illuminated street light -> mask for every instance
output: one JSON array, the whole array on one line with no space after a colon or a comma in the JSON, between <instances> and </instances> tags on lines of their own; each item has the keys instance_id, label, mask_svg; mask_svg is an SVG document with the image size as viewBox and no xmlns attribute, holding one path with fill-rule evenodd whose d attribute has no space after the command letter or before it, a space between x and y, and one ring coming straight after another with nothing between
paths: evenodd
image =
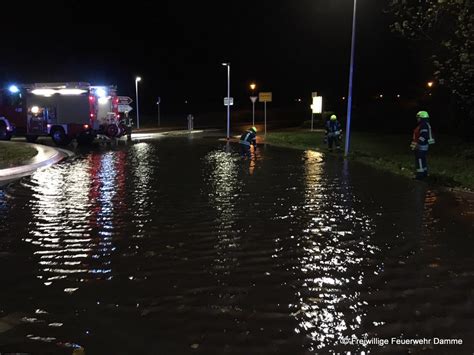
<instances>
[{"instance_id":1,"label":"illuminated street light","mask_svg":"<svg viewBox=\"0 0 474 355\"><path fill-rule=\"evenodd\" d=\"M137 119L137 129L141 128L140 127L139 116L139 104L138 87L138 82L141 81L141 77L136 77L135 81L136 95L136 101Z\"/></svg>"},{"instance_id":2,"label":"illuminated street light","mask_svg":"<svg viewBox=\"0 0 474 355\"><path fill-rule=\"evenodd\" d=\"M427 83L428 88L432 88L434 84L434 83L435 82L431 81Z\"/></svg>"},{"instance_id":3,"label":"illuminated street light","mask_svg":"<svg viewBox=\"0 0 474 355\"><path fill-rule=\"evenodd\" d=\"M230 63L222 63L222 65L227 67L227 140L231 139L230 138Z\"/></svg>"},{"instance_id":4,"label":"illuminated street light","mask_svg":"<svg viewBox=\"0 0 474 355\"><path fill-rule=\"evenodd\" d=\"M255 103L257 99L255 96L256 83L251 83L250 86L250 88L252 92L252 94L250 98L252 102L252 124L254 127L255 123Z\"/></svg>"}]
</instances>

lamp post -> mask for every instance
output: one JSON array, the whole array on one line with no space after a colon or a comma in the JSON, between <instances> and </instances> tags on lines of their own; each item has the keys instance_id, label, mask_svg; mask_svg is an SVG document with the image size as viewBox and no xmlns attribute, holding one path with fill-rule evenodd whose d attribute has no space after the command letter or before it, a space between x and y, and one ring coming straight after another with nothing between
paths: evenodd
<instances>
[{"instance_id":1,"label":"lamp post","mask_svg":"<svg viewBox=\"0 0 474 355\"><path fill-rule=\"evenodd\" d=\"M160 127L160 105L161 99L162 98L158 97L157 101L156 105L157 104L158 121L158 127Z\"/></svg>"},{"instance_id":2,"label":"lamp post","mask_svg":"<svg viewBox=\"0 0 474 355\"><path fill-rule=\"evenodd\" d=\"M346 132L345 147L345 156L347 156L349 152L350 138L350 131L352 108L352 97L353 75L354 61L355 41L356 19L357 0L354 0L353 9L352 35L351 46L351 54L349 76L348 101L347 110Z\"/></svg>"},{"instance_id":3,"label":"lamp post","mask_svg":"<svg viewBox=\"0 0 474 355\"><path fill-rule=\"evenodd\" d=\"M222 65L227 67L227 140L231 139L230 138L230 63L222 63Z\"/></svg>"},{"instance_id":4,"label":"lamp post","mask_svg":"<svg viewBox=\"0 0 474 355\"><path fill-rule=\"evenodd\" d=\"M256 85L255 83L251 83L250 86L251 92L252 90L252 95L251 99L252 103L252 126L255 126L255 101L256 103L255 94Z\"/></svg>"},{"instance_id":5,"label":"lamp post","mask_svg":"<svg viewBox=\"0 0 474 355\"><path fill-rule=\"evenodd\" d=\"M136 77L135 80L136 97L136 101L137 119L137 129L141 128L140 127L139 114L139 104L138 87L138 82L141 81L141 77Z\"/></svg>"}]
</instances>

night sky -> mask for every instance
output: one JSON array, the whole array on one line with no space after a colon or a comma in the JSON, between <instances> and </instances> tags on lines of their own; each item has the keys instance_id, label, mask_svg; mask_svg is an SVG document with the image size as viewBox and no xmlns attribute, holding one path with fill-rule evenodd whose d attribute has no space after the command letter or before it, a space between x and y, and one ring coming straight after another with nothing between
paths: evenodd
<instances>
[{"instance_id":1,"label":"night sky","mask_svg":"<svg viewBox=\"0 0 474 355\"><path fill-rule=\"evenodd\" d=\"M139 74L143 79L140 85L143 112L153 112L157 96L161 96L163 104L176 108L188 100L204 110L214 111L223 110L222 98L226 95L226 70L221 64L224 60L232 63L232 96L236 97L237 105L248 104L248 84L255 80L260 90L273 91L275 104L283 106L301 97L309 101L312 90L322 92L324 96L335 98L347 95L347 86L353 1L347 0L268 0L252 1L240 0L231 2L175 1L132 1L128 5L113 2L97 3L82 1L67 1L67 5L43 2L35 5L22 5L29 10L13 9L14 4L5 5L3 12L17 13L3 27L0 62L0 80L3 85L13 82L87 81L96 84L116 84L122 94L134 96L134 77ZM386 1L358 0L355 87L356 97L362 98L380 93L389 94L402 93L428 80L430 70L421 59L414 45L391 34L389 29L390 17L384 13Z\"/></svg>"}]
</instances>

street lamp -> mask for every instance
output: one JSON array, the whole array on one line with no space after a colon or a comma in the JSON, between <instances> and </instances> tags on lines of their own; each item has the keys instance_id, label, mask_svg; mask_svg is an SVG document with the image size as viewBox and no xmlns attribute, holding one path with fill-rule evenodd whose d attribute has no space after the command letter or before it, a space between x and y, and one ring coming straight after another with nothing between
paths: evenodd
<instances>
[{"instance_id":1,"label":"street lamp","mask_svg":"<svg viewBox=\"0 0 474 355\"><path fill-rule=\"evenodd\" d=\"M255 83L251 83L250 86L251 91L252 89L252 95L251 99L252 103L252 126L256 125L255 124L255 104L256 100L255 95L256 84Z\"/></svg>"},{"instance_id":2,"label":"street lamp","mask_svg":"<svg viewBox=\"0 0 474 355\"><path fill-rule=\"evenodd\" d=\"M432 88L434 84L434 83L435 82L431 81L427 83L428 88Z\"/></svg>"},{"instance_id":3,"label":"street lamp","mask_svg":"<svg viewBox=\"0 0 474 355\"><path fill-rule=\"evenodd\" d=\"M222 65L227 67L227 140L231 139L230 138L230 63L222 63Z\"/></svg>"},{"instance_id":4,"label":"street lamp","mask_svg":"<svg viewBox=\"0 0 474 355\"><path fill-rule=\"evenodd\" d=\"M136 101L137 119L137 129L141 128L140 127L139 116L139 104L138 87L138 82L141 81L141 77L136 77L135 79L136 97Z\"/></svg>"},{"instance_id":5,"label":"street lamp","mask_svg":"<svg viewBox=\"0 0 474 355\"><path fill-rule=\"evenodd\" d=\"M356 19L357 0L354 0L353 9L352 33L351 46L351 54L349 76L348 101L347 110L346 132L345 147L345 156L347 156L349 151L350 137L350 129L352 109L352 97L353 75L354 61L355 41Z\"/></svg>"},{"instance_id":6,"label":"street lamp","mask_svg":"<svg viewBox=\"0 0 474 355\"><path fill-rule=\"evenodd\" d=\"M161 97L158 97L157 100L156 105L157 103L158 119L158 127L160 127L160 107Z\"/></svg>"}]
</instances>

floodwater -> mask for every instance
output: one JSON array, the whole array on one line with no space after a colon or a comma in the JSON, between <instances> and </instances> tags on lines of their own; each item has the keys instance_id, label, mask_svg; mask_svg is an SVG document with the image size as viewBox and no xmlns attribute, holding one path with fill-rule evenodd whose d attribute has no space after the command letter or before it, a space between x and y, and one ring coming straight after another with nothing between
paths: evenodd
<instances>
[{"instance_id":1,"label":"floodwater","mask_svg":"<svg viewBox=\"0 0 474 355\"><path fill-rule=\"evenodd\" d=\"M345 163L340 157L313 152L261 146L249 161L240 159L237 146L212 139L195 137L148 140L78 152L78 156L0 190L0 353L11 352L69 354L80 345L87 354L325 354L330 352L375 353L471 354L474 349L474 217L472 203L457 196L430 188L425 184L378 172L362 165ZM431 345L363 344L363 338L376 341L431 338ZM433 338L462 340L462 345L433 345ZM345 345L344 341L352 337L353 344Z\"/></svg>"}]
</instances>

